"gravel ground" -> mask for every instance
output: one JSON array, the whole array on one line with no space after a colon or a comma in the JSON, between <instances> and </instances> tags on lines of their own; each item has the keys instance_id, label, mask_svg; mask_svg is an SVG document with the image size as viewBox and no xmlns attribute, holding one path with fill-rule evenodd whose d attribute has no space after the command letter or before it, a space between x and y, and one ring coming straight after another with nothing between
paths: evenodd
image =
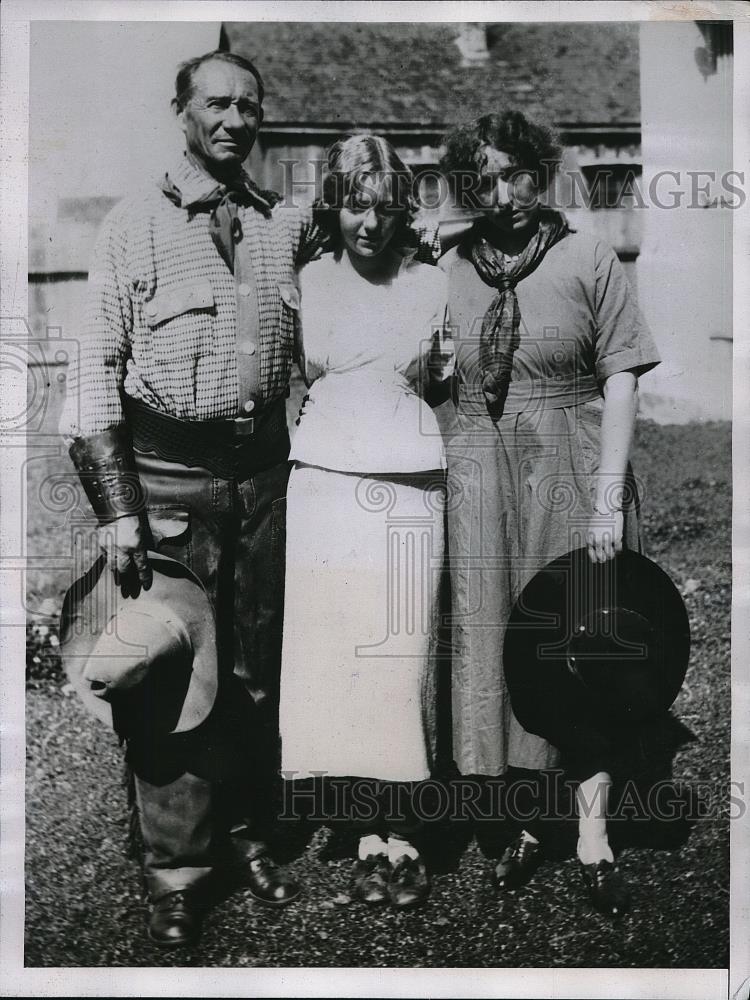
<instances>
[{"instance_id":1,"label":"gravel ground","mask_svg":"<svg viewBox=\"0 0 750 1000\"><path fill-rule=\"evenodd\" d=\"M633 462L643 483L647 552L669 572L685 596L691 619L693 650L686 684L673 710L684 737L671 765L686 802L699 786L703 815L693 822L615 824L620 864L633 889L633 911L617 925L604 920L587 906L573 854L574 827L562 824L557 854L545 863L526 890L497 899L485 888L489 862L466 824L436 832L432 860L434 890L425 909L411 913L368 910L350 901L345 845L324 827L288 830L282 853L306 888L303 899L281 912L258 907L242 889L224 893L210 912L198 947L165 952L152 946L144 934L147 915L137 861L128 856L128 821L118 741L85 713L61 677L52 614L59 602L59 579L38 580L36 612L28 630L26 928L26 966L345 967L726 967L728 960L729 660L731 472L729 427L723 424L664 427L641 423ZM48 533L37 544L49 545Z\"/></svg>"}]
</instances>

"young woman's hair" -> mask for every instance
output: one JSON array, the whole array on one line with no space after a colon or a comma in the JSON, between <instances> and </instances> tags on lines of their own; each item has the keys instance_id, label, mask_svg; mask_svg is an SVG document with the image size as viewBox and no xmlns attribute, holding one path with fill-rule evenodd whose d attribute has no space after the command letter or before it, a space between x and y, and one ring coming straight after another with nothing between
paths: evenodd
<instances>
[{"instance_id":1,"label":"young woman's hair","mask_svg":"<svg viewBox=\"0 0 750 1000\"><path fill-rule=\"evenodd\" d=\"M175 95L174 102L181 111L193 95L194 87L194 77L197 70L206 63L216 61L227 63L249 72L255 79L257 83L259 104L262 104L264 96L264 85L262 77L256 66L249 60L237 54L221 50L215 50L182 63L179 68L175 83Z\"/></svg>"},{"instance_id":2,"label":"young woman's hair","mask_svg":"<svg viewBox=\"0 0 750 1000\"><path fill-rule=\"evenodd\" d=\"M338 217L341 209L349 206L356 196L375 192L382 180L387 182L391 206L398 214L398 223L391 244L395 248L405 249L416 245L416 238L410 227L415 211L413 175L388 141L378 135L362 134L338 140L327 151L327 168L322 187L322 198L316 201L313 207L313 218L326 237L325 249L340 252L343 246Z\"/></svg>"},{"instance_id":3,"label":"young woman's hair","mask_svg":"<svg viewBox=\"0 0 750 1000\"><path fill-rule=\"evenodd\" d=\"M506 153L515 167L531 172L540 191L546 191L552 182L560 164L562 148L552 128L529 120L519 111L510 110L495 114L487 114L452 130L444 139L444 151L439 164L450 180L454 195L460 203L471 202L470 194L476 187L476 180L486 162L485 147L489 146Z\"/></svg>"}]
</instances>

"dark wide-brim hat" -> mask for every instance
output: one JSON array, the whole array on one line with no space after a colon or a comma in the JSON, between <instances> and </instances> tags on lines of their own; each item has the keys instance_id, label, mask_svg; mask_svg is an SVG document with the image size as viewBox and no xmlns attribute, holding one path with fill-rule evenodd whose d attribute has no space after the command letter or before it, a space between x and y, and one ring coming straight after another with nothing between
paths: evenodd
<instances>
[{"instance_id":1,"label":"dark wide-brim hat","mask_svg":"<svg viewBox=\"0 0 750 1000\"><path fill-rule=\"evenodd\" d=\"M505 678L517 720L527 730L563 747L593 731L605 734L652 719L667 710L680 691L687 668L690 645L689 621L684 603L672 580L658 565L636 552L624 551L606 563L592 563L585 548L577 549L553 561L532 578L520 595L509 618L504 645Z\"/></svg>"},{"instance_id":2,"label":"dark wide-brim hat","mask_svg":"<svg viewBox=\"0 0 750 1000\"><path fill-rule=\"evenodd\" d=\"M71 683L91 713L124 736L181 733L194 729L208 717L216 697L218 679L215 617L210 601L199 579L182 563L152 551L147 554L154 575L150 590L141 590L137 597L123 598L103 555L67 592L63 604L60 631L62 661Z\"/></svg>"}]
</instances>

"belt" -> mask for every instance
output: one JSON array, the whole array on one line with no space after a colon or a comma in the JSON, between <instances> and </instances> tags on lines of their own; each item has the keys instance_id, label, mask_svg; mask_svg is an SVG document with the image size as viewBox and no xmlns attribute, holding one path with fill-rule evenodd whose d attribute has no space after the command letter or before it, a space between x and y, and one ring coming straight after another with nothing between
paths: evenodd
<instances>
[{"instance_id":1,"label":"belt","mask_svg":"<svg viewBox=\"0 0 750 1000\"><path fill-rule=\"evenodd\" d=\"M502 416L517 415L522 413L576 406L601 396L599 385L594 375L561 375L538 379L523 379L510 382ZM486 405L480 385L459 383L459 407L477 405L481 404L481 412L486 412Z\"/></svg>"},{"instance_id":2,"label":"belt","mask_svg":"<svg viewBox=\"0 0 750 1000\"><path fill-rule=\"evenodd\" d=\"M207 469L219 478L241 480L287 460L290 447L284 398L273 401L252 417L201 421L183 420L166 414L130 397L124 397L124 409L134 448L139 451L154 453L164 460Z\"/></svg>"}]
</instances>

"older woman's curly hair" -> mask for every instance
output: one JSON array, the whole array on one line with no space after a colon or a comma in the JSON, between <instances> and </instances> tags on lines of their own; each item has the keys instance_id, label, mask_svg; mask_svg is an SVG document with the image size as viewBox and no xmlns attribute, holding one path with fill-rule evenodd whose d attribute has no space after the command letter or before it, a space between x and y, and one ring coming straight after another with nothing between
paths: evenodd
<instances>
[{"instance_id":1,"label":"older woman's curly hair","mask_svg":"<svg viewBox=\"0 0 750 1000\"><path fill-rule=\"evenodd\" d=\"M445 150L439 163L450 181L453 191L459 203L465 203L477 186L476 181L486 161L485 147L489 146L508 154L516 168L531 172L540 191L548 190L560 165L562 148L552 128L531 121L520 111L508 110L497 114L487 114L454 129L444 139Z\"/></svg>"},{"instance_id":2,"label":"older woman's curly hair","mask_svg":"<svg viewBox=\"0 0 750 1000\"><path fill-rule=\"evenodd\" d=\"M313 204L313 218L325 237L324 249L340 253L343 246L338 217L341 208L349 206L356 195L375 191L383 179L388 185L391 206L399 214L398 223L390 246L403 250L416 246L417 238L411 227L416 208L414 197L414 176L387 140L377 135L361 134L338 140L327 151L327 169L322 188L322 197Z\"/></svg>"}]
</instances>

